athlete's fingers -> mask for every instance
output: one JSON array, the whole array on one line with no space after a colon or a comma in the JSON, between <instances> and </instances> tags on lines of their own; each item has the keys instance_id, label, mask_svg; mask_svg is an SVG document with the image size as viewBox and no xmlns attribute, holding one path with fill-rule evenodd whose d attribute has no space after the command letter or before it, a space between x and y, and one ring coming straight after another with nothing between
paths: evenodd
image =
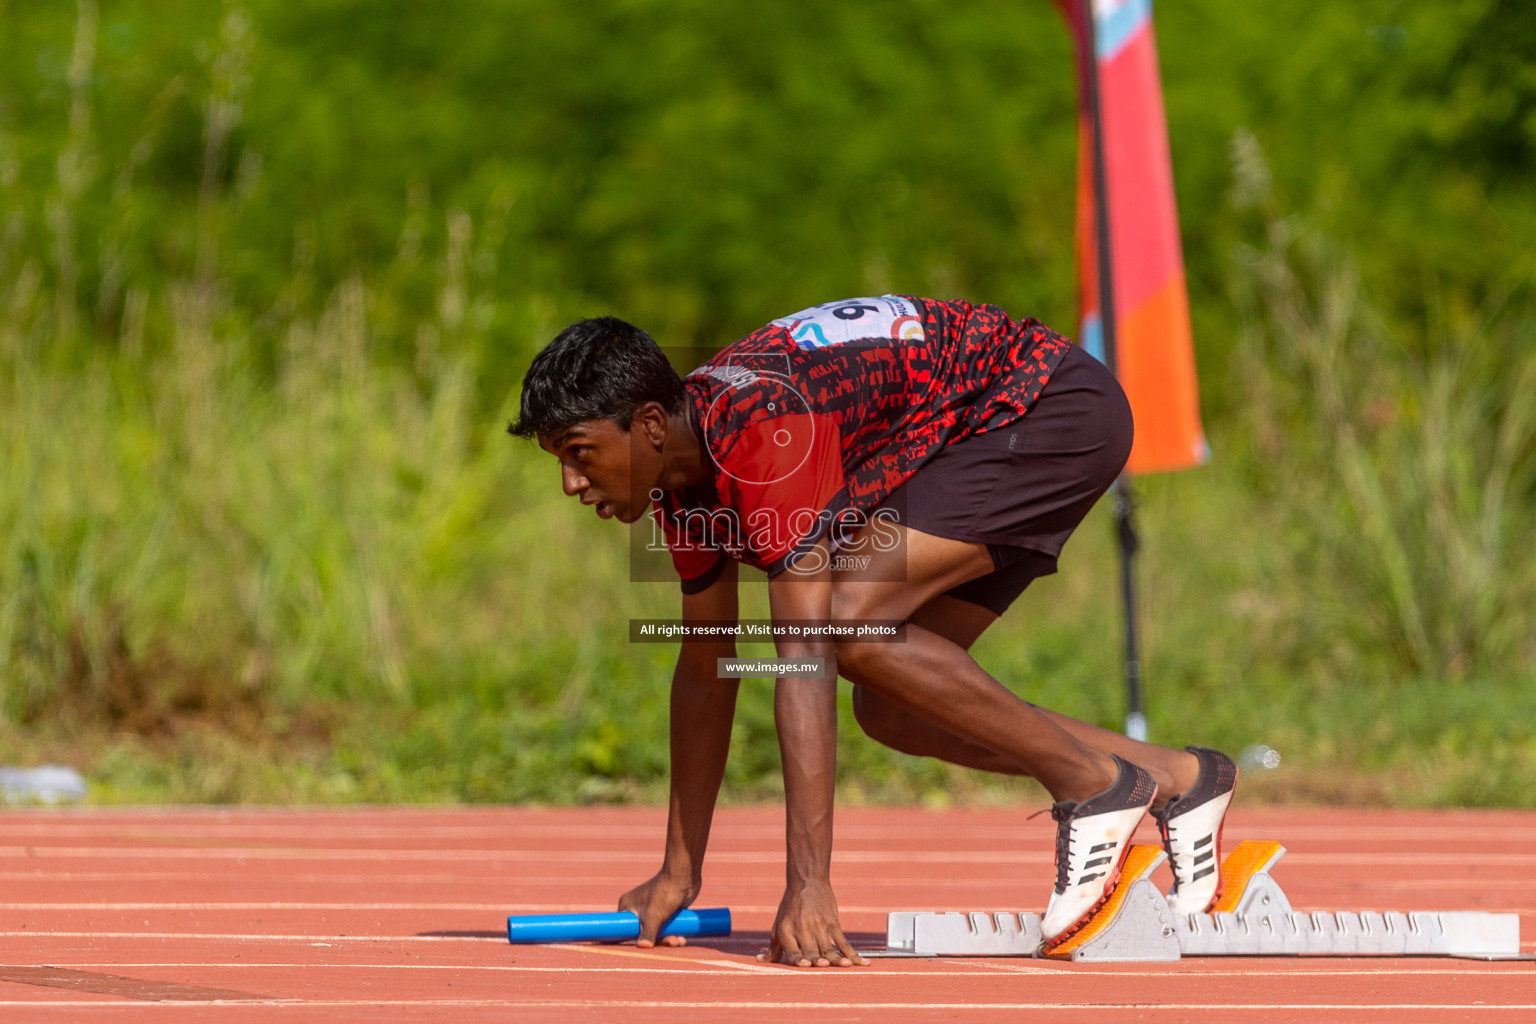
<instances>
[{"instance_id":1,"label":"athlete's fingers","mask_svg":"<svg viewBox=\"0 0 1536 1024\"><path fill-rule=\"evenodd\" d=\"M685 936L675 935L670 935L665 937L661 940L664 945L671 947L681 947L687 945L687 940Z\"/></svg>"},{"instance_id":2,"label":"athlete's fingers","mask_svg":"<svg viewBox=\"0 0 1536 1024\"><path fill-rule=\"evenodd\" d=\"M866 966L869 961L856 950L851 942L839 928L834 934L837 947L845 961L839 966L851 966L855 965Z\"/></svg>"},{"instance_id":3,"label":"athlete's fingers","mask_svg":"<svg viewBox=\"0 0 1536 1024\"><path fill-rule=\"evenodd\" d=\"M645 949L652 948L656 943L656 939L659 928L659 923L648 923L645 909L639 906L627 894L619 902L618 910L623 911L627 910L636 914L640 922L640 930L637 940L637 947Z\"/></svg>"},{"instance_id":4,"label":"athlete's fingers","mask_svg":"<svg viewBox=\"0 0 1536 1024\"><path fill-rule=\"evenodd\" d=\"M845 959L842 953L837 947L838 930L835 926L823 932L821 937L815 945L819 955L816 966L821 967L837 964L842 966Z\"/></svg>"},{"instance_id":5,"label":"athlete's fingers","mask_svg":"<svg viewBox=\"0 0 1536 1024\"><path fill-rule=\"evenodd\" d=\"M811 966L811 960L801 950L802 945L797 936L786 928L782 928L776 939L782 954L776 959L791 966Z\"/></svg>"},{"instance_id":6,"label":"athlete's fingers","mask_svg":"<svg viewBox=\"0 0 1536 1024\"><path fill-rule=\"evenodd\" d=\"M851 963L841 950L837 949L834 942L828 941L822 945L818 966L850 966Z\"/></svg>"}]
</instances>

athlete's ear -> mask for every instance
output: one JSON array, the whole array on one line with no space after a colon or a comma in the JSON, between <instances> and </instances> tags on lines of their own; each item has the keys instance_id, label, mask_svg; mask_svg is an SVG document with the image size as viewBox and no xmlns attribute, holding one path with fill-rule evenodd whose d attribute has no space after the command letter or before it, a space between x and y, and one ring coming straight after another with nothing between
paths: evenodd
<instances>
[{"instance_id":1,"label":"athlete's ear","mask_svg":"<svg viewBox=\"0 0 1536 1024\"><path fill-rule=\"evenodd\" d=\"M632 434L638 431L644 440L659 449L663 446L669 428L669 418L666 410L658 401L648 401L640 406L633 415L630 429Z\"/></svg>"}]
</instances>

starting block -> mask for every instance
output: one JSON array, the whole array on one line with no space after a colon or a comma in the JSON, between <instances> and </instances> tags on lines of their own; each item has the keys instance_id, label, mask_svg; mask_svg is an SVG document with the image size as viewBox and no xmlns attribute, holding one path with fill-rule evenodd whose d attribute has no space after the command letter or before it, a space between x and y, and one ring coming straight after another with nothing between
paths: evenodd
<instances>
[{"instance_id":1,"label":"starting block","mask_svg":"<svg viewBox=\"0 0 1536 1024\"><path fill-rule=\"evenodd\" d=\"M1518 914L1478 912L1296 912L1270 872L1286 850L1277 842L1244 841L1222 863L1223 895L1211 914L1175 915L1149 876L1166 857L1156 846L1132 846L1118 881L1100 910L1077 933L1043 948L1038 915L1012 912L893 912L888 917L887 949L862 952L875 956L1034 956L1090 962L1169 962L1188 956L1439 956L1485 959L1521 959Z\"/></svg>"}]
</instances>

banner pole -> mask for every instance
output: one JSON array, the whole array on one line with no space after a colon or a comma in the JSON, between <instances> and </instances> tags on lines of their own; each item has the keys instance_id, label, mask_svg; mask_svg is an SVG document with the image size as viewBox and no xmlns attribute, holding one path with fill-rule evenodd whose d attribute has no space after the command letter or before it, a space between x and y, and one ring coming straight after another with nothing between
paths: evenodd
<instances>
[{"instance_id":1,"label":"banner pole","mask_svg":"<svg viewBox=\"0 0 1536 1024\"><path fill-rule=\"evenodd\" d=\"M1085 30L1088 68L1084 81L1093 134L1095 226L1097 257L1097 294L1101 336L1106 363L1112 372L1116 370L1116 319L1104 135L1099 86L1099 70L1093 0L1082 0L1081 7ZM1136 622L1135 555L1137 547L1133 495L1126 476L1122 475L1115 484L1114 506L1120 550L1125 647L1124 673L1127 703L1124 732L1129 738L1145 741L1148 735L1143 703Z\"/></svg>"},{"instance_id":2,"label":"banner pole","mask_svg":"<svg viewBox=\"0 0 1536 1024\"><path fill-rule=\"evenodd\" d=\"M1124 733L1130 738L1142 741L1148 740L1147 723L1143 707L1136 610L1135 559L1138 543L1134 522L1134 499L1126 475L1117 479L1114 502L1121 556L1122 592L1124 617L1125 659L1124 671L1127 701Z\"/></svg>"}]
</instances>

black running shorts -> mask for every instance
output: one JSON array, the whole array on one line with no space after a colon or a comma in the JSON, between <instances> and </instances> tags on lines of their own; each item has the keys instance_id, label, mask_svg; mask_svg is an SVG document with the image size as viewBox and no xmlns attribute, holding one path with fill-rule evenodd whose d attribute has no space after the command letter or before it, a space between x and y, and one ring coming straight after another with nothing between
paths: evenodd
<instances>
[{"instance_id":1,"label":"black running shorts","mask_svg":"<svg viewBox=\"0 0 1536 1024\"><path fill-rule=\"evenodd\" d=\"M897 511L899 521L919 532L988 546L996 568L992 573L952 588L947 594L1002 614L1035 578L1056 573L1057 558L1068 537L1122 471L1130 451L1134 428L1129 403L1115 376L1094 357L1072 345L1027 415L1016 422L945 447L886 499L886 505Z\"/></svg>"}]
</instances>

